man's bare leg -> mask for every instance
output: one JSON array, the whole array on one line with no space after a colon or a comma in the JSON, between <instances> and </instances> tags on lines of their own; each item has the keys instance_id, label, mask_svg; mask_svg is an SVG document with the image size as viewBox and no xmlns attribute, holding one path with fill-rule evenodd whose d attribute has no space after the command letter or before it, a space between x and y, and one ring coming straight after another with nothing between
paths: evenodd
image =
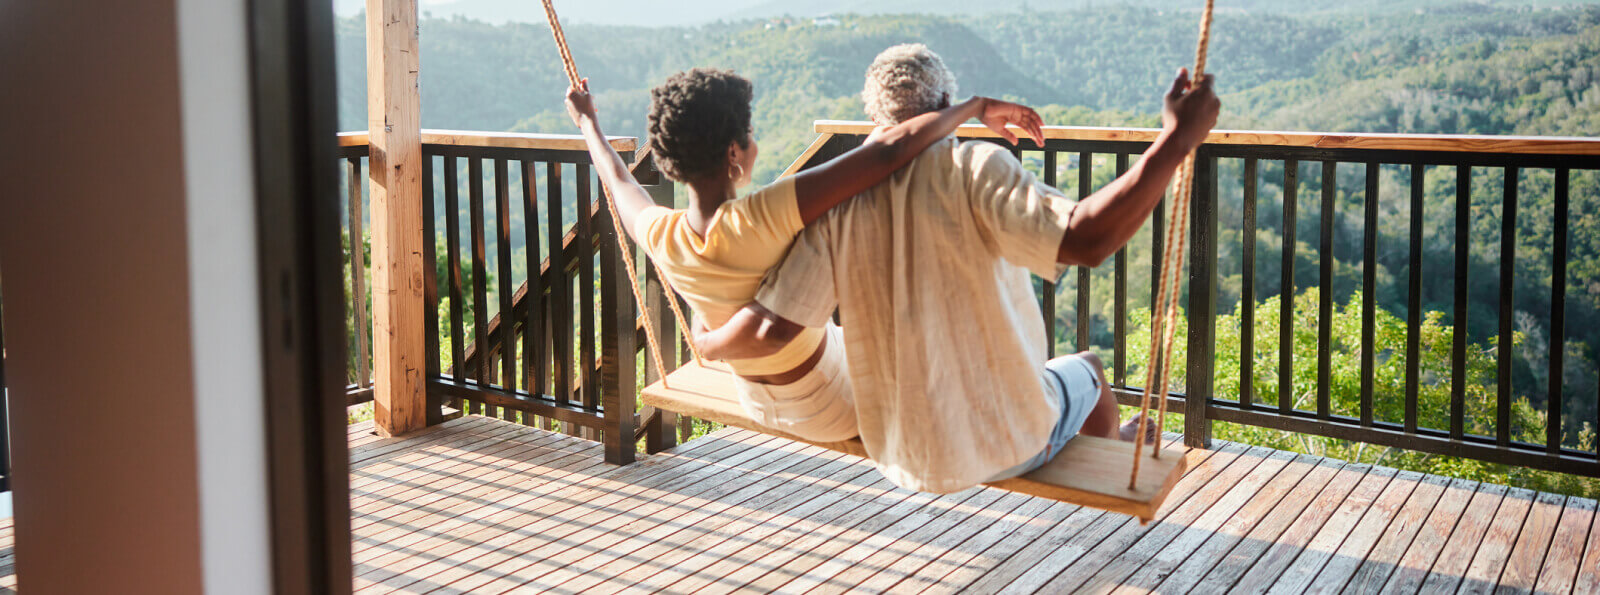
<instances>
[{"instance_id":1,"label":"man's bare leg","mask_svg":"<svg viewBox=\"0 0 1600 595\"><path fill-rule=\"evenodd\" d=\"M1139 432L1140 425L1144 425L1147 443L1153 442L1157 431L1152 424L1139 424L1140 420L1136 419L1123 423L1120 418L1119 406L1105 375L1102 361L1093 352L1085 351L1074 355L1089 362L1094 369L1100 392L1098 400L1086 419L1080 433L1104 438L1134 441Z\"/></svg>"}]
</instances>

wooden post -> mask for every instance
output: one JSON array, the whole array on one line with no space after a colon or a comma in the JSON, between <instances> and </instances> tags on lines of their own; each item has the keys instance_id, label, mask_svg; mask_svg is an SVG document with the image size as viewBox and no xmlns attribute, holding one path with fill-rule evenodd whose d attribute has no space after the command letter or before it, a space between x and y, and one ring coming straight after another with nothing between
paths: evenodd
<instances>
[{"instance_id":1,"label":"wooden post","mask_svg":"<svg viewBox=\"0 0 1600 595\"><path fill-rule=\"evenodd\" d=\"M367 49L373 273L374 379L375 423L381 436L395 436L425 427L424 273L423 250L433 249L422 242L422 167L416 0L367 0Z\"/></svg>"}]
</instances>

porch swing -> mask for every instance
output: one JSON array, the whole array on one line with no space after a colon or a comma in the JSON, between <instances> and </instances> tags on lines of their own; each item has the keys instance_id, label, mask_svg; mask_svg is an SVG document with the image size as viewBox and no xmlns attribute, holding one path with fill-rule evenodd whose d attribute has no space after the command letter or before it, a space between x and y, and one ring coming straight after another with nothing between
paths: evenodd
<instances>
[{"instance_id":1,"label":"porch swing","mask_svg":"<svg viewBox=\"0 0 1600 595\"><path fill-rule=\"evenodd\" d=\"M1131 442L1081 435L1070 440L1058 455L1040 468L1019 477L984 484L995 488L1133 516L1145 523L1155 519L1165 498L1186 470L1186 448L1176 440L1163 445L1159 440L1146 459L1143 441ZM661 348L649 310L640 309L651 359L661 379L643 389L640 397L644 405L712 422L806 443L865 458L871 458L860 438L828 443L815 442L768 428L748 416L738 401L733 371L723 363L704 361L690 341L695 360L668 374L662 361ZM1147 420L1152 396L1158 403L1157 427L1164 427L1179 278L1184 259L1183 244L1189 226L1189 198L1193 185L1195 159L1192 152L1178 169L1171 201L1172 224L1167 226L1155 307L1152 311L1152 338L1140 411L1140 417ZM542 1L564 68L573 87L581 81L551 0ZM1204 76L1214 0L1207 0L1201 15L1199 38L1192 81ZM624 254L633 254L609 188L602 184L617 240ZM645 304L632 257L622 259L636 303ZM683 336L691 337L676 299L667 299ZM666 274L657 276L667 285Z\"/></svg>"}]
</instances>

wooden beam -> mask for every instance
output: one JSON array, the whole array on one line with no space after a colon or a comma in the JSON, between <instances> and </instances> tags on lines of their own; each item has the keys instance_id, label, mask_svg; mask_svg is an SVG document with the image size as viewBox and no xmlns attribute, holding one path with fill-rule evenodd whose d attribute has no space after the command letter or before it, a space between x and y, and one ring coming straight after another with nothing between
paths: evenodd
<instances>
[{"instance_id":1,"label":"wooden beam","mask_svg":"<svg viewBox=\"0 0 1600 595\"><path fill-rule=\"evenodd\" d=\"M417 7L416 0L367 0L367 52L373 269L374 379L375 424L381 436L394 436L421 429L426 425L424 325L423 249L433 249L422 241L422 169L425 165L421 150Z\"/></svg>"},{"instance_id":2,"label":"wooden beam","mask_svg":"<svg viewBox=\"0 0 1600 595\"><path fill-rule=\"evenodd\" d=\"M469 131L422 129L421 134L422 144L498 148L587 151L586 140L580 135ZM368 145L369 132L364 131L348 131L337 133L338 143L341 147ZM634 137L610 136L607 142L620 153L635 151L639 149L638 139Z\"/></svg>"},{"instance_id":3,"label":"wooden beam","mask_svg":"<svg viewBox=\"0 0 1600 595\"><path fill-rule=\"evenodd\" d=\"M1206 139L1206 144L1287 146L1329 149L1359 149L1490 153L1600 155L1600 139L1585 137L1548 137L1481 135L1431 135L1376 133L1343 133L1213 130ZM1161 130L1152 128L1132 128L1045 126L1043 130L1045 140L1069 140L1151 142L1159 136ZM869 122L819 120L814 123L814 131L823 134L868 135L876 126ZM981 125L964 125L955 134L962 138L999 138L998 134Z\"/></svg>"}]
</instances>

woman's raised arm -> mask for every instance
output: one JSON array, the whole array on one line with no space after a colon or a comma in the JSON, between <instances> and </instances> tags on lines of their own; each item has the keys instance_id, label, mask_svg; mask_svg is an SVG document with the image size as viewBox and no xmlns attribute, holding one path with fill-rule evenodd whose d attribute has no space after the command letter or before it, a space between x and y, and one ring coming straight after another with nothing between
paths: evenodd
<instances>
[{"instance_id":1,"label":"woman's raised arm","mask_svg":"<svg viewBox=\"0 0 1600 595\"><path fill-rule=\"evenodd\" d=\"M611 146L600 129L592 99L588 89L588 79L582 79L580 88L569 87L566 98L566 103L569 115L582 131L597 174L610 193L623 223L623 227L634 241L639 241L634 225L639 213L655 204L647 192L630 173L625 163Z\"/></svg>"}]
</instances>

